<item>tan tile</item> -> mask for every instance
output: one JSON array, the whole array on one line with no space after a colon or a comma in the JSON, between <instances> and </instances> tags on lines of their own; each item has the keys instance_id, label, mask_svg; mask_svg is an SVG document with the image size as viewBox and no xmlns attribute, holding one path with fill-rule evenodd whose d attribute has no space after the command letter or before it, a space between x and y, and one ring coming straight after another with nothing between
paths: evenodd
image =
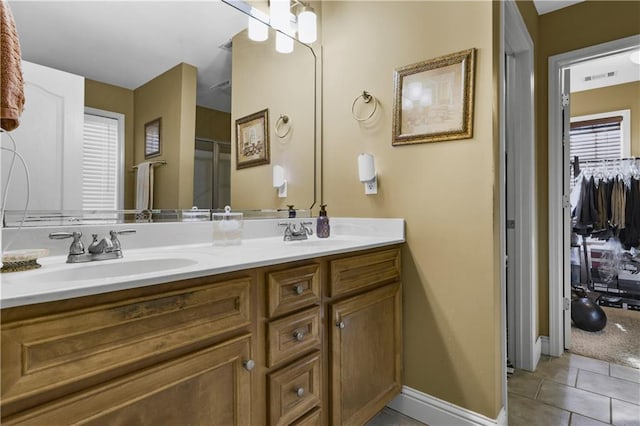
<instances>
[{"instance_id":1,"label":"tan tile","mask_svg":"<svg viewBox=\"0 0 640 426\"><path fill-rule=\"evenodd\" d=\"M537 400L541 401L554 406L605 422L610 422L610 401L607 397L583 390L545 380L542 384L541 388L538 394Z\"/></svg>"},{"instance_id":2,"label":"tan tile","mask_svg":"<svg viewBox=\"0 0 640 426\"><path fill-rule=\"evenodd\" d=\"M578 375L577 388L582 389L628 402L640 404L640 384L616 378L581 370Z\"/></svg>"},{"instance_id":3,"label":"tan tile","mask_svg":"<svg viewBox=\"0 0 640 426\"><path fill-rule=\"evenodd\" d=\"M597 420L586 417L576 413L572 413L571 416L570 426L605 426L611 423L604 423Z\"/></svg>"},{"instance_id":4,"label":"tan tile","mask_svg":"<svg viewBox=\"0 0 640 426\"><path fill-rule=\"evenodd\" d=\"M572 367L567 364L558 362L549 362L545 363L540 363L536 371L536 375L546 378L555 382L575 387L578 372L578 368Z\"/></svg>"},{"instance_id":5,"label":"tan tile","mask_svg":"<svg viewBox=\"0 0 640 426\"><path fill-rule=\"evenodd\" d=\"M508 422L509 426L547 426L551 425L558 426L569 425L570 412L554 407L532 399L513 394L509 394L508 399Z\"/></svg>"},{"instance_id":6,"label":"tan tile","mask_svg":"<svg viewBox=\"0 0 640 426\"><path fill-rule=\"evenodd\" d=\"M640 383L640 370L633 368L619 365L615 364L611 364L610 367L611 368L610 372L610 376L626 380Z\"/></svg>"},{"instance_id":7,"label":"tan tile","mask_svg":"<svg viewBox=\"0 0 640 426\"><path fill-rule=\"evenodd\" d=\"M635 426L640 426L640 406L636 405L614 399L612 399L612 422L614 425Z\"/></svg>"},{"instance_id":8,"label":"tan tile","mask_svg":"<svg viewBox=\"0 0 640 426\"><path fill-rule=\"evenodd\" d=\"M604 361L569 353L565 353L563 356L550 360L551 363L564 364L570 367L586 370L606 375L609 375L609 362Z\"/></svg>"},{"instance_id":9,"label":"tan tile","mask_svg":"<svg viewBox=\"0 0 640 426\"><path fill-rule=\"evenodd\" d=\"M543 379L537 375L519 370L515 370L514 374L508 378L507 385L508 392L535 399L539 387Z\"/></svg>"}]
</instances>

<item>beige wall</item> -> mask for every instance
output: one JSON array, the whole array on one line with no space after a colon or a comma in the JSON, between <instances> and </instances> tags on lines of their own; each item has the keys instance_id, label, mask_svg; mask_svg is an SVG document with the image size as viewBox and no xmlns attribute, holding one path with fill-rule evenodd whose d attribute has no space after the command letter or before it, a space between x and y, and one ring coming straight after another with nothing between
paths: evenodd
<instances>
[{"instance_id":1,"label":"beige wall","mask_svg":"<svg viewBox=\"0 0 640 426\"><path fill-rule=\"evenodd\" d=\"M135 176L131 169L134 164L134 96L133 91L123 88L88 79L85 79L85 105L89 107L120 113L125 115L125 154L124 165L125 169L124 174L124 209L133 209L135 206L135 189L134 184L135 180Z\"/></svg>"},{"instance_id":2,"label":"beige wall","mask_svg":"<svg viewBox=\"0 0 640 426\"><path fill-rule=\"evenodd\" d=\"M274 35L271 31L268 41L258 43L249 40L245 32L241 32L233 38L232 95L232 129L231 205L235 209L285 208L289 203L304 209L311 207L314 201L314 114L314 78L315 60L310 50L297 44L292 54L281 54L275 51ZM268 108L270 151L270 164L240 169L236 169L235 120ZM272 168L275 164L283 166L288 184L288 194L286 198L278 198L276 189L272 187ZM282 113L290 117L291 133L284 138L276 137L275 124Z\"/></svg>"},{"instance_id":3,"label":"beige wall","mask_svg":"<svg viewBox=\"0 0 640 426\"><path fill-rule=\"evenodd\" d=\"M219 141L231 141L231 114L224 112L200 106L196 106L196 111L195 134L196 138L200 138Z\"/></svg>"},{"instance_id":4,"label":"beige wall","mask_svg":"<svg viewBox=\"0 0 640 426\"><path fill-rule=\"evenodd\" d=\"M403 217L406 221L407 245L403 251L404 321L404 384L492 418L496 417L501 406L500 293L495 241L495 131L491 120L494 101L492 24L494 20L492 2L368 2L365 14L361 3L331 1L322 4L323 41L323 189L330 216ZM474 138L466 140L392 147L391 142L391 122L393 103L393 72L395 68L474 47L478 48ZM367 126L360 125L351 117L351 106L355 97L365 88L380 100L378 121ZM357 175L356 157L362 151L374 153L379 179L379 195L366 196Z\"/></svg>"},{"instance_id":5,"label":"beige wall","mask_svg":"<svg viewBox=\"0 0 640 426\"><path fill-rule=\"evenodd\" d=\"M182 63L134 90L135 130L135 151L134 156L136 165L144 160L144 124L161 117L161 155L152 159L156 160L165 160L167 164L155 168L154 208L169 209L181 208L182 209L191 208L193 201L193 175L196 105L196 67Z\"/></svg>"},{"instance_id":6,"label":"beige wall","mask_svg":"<svg viewBox=\"0 0 640 426\"><path fill-rule=\"evenodd\" d=\"M630 110L631 132L631 156L640 156L640 81L597 89L572 93L570 103L572 117L586 115L629 109Z\"/></svg>"},{"instance_id":7,"label":"beige wall","mask_svg":"<svg viewBox=\"0 0 640 426\"><path fill-rule=\"evenodd\" d=\"M563 9L539 16L538 25L538 39L535 47L537 58L536 76L537 114L537 135L536 156L538 220L539 298L539 334L549 336L548 247L548 58L554 55L630 36L640 32L640 1L596 1L588 0Z\"/></svg>"}]
</instances>

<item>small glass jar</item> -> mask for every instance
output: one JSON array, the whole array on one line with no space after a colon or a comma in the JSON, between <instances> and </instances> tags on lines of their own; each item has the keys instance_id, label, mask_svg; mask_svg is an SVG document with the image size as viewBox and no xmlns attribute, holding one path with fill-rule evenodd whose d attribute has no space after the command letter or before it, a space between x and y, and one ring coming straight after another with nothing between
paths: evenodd
<instances>
[{"instance_id":1,"label":"small glass jar","mask_svg":"<svg viewBox=\"0 0 640 426\"><path fill-rule=\"evenodd\" d=\"M213 245L219 246L236 245L241 244L243 236L243 213L232 213L230 206L225 206L225 213L212 213L213 237Z\"/></svg>"}]
</instances>

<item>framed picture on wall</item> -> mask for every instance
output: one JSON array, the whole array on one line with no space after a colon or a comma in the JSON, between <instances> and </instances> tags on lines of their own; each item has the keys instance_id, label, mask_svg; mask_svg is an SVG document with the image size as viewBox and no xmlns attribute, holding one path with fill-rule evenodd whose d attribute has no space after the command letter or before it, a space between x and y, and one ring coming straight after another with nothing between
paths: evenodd
<instances>
[{"instance_id":1,"label":"framed picture on wall","mask_svg":"<svg viewBox=\"0 0 640 426\"><path fill-rule=\"evenodd\" d=\"M268 109L263 110L236 120L236 169L239 169L266 164L269 164L270 160L269 130L268 123Z\"/></svg>"},{"instance_id":2,"label":"framed picture on wall","mask_svg":"<svg viewBox=\"0 0 640 426\"><path fill-rule=\"evenodd\" d=\"M155 157L160 155L161 151L161 118L158 118L145 124L144 128L145 134L145 159Z\"/></svg>"},{"instance_id":3,"label":"framed picture on wall","mask_svg":"<svg viewBox=\"0 0 640 426\"><path fill-rule=\"evenodd\" d=\"M465 139L473 137L474 83L476 48L459 52L413 64L396 69L394 73L393 138L392 145L399 145Z\"/></svg>"}]
</instances>

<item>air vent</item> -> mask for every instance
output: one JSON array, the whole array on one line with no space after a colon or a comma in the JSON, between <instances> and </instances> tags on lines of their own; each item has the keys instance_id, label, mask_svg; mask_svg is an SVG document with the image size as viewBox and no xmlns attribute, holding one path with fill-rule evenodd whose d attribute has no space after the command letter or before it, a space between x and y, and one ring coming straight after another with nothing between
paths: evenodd
<instances>
[{"instance_id":1,"label":"air vent","mask_svg":"<svg viewBox=\"0 0 640 426\"><path fill-rule=\"evenodd\" d=\"M208 88L211 90L216 90L227 91L230 89L231 85L230 81L228 80L227 80L220 83L213 85Z\"/></svg>"},{"instance_id":2,"label":"air vent","mask_svg":"<svg viewBox=\"0 0 640 426\"><path fill-rule=\"evenodd\" d=\"M228 51L230 52L232 49L232 39L230 39L225 43L224 43L218 47L223 50Z\"/></svg>"},{"instance_id":3,"label":"air vent","mask_svg":"<svg viewBox=\"0 0 640 426\"><path fill-rule=\"evenodd\" d=\"M611 71L611 72L599 74L592 75L590 76L586 76L584 79L585 82L597 80L601 79L606 78L614 77L617 73L616 71Z\"/></svg>"}]
</instances>

